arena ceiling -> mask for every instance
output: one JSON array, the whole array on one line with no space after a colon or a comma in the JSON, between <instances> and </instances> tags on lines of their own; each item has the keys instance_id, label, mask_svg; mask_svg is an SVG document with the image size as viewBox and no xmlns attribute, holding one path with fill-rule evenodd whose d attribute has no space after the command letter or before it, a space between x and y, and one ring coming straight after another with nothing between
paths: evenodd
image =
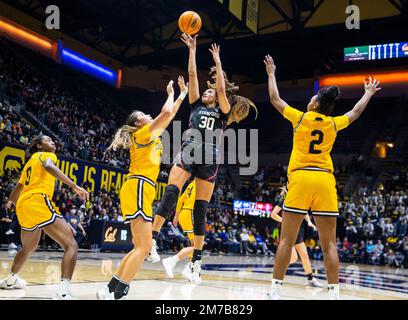
<instances>
[{"instance_id":1,"label":"arena ceiling","mask_svg":"<svg viewBox=\"0 0 408 320\"><path fill-rule=\"evenodd\" d=\"M261 81L261 62L254 67L254 62L260 60L265 53L271 53L283 69L286 79L294 79L324 72L332 72L339 68L348 68L340 63L343 46L374 44L380 41L407 41L406 33L398 32L408 29L408 0L361 0L357 1L343 0L259 0L259 9L258 32L254 33L244 23L228 10L229 0L98 0L2 0L10 5L40 20L45 21L45 8L51 4L58 5L61 13L61 31L66 34L96 49L128 66L147 65L153 68L159 68L164 65L186 66L186 57L184 45L179 40L180 33L177 24L178 16L186 10L193 10L199 13L203 20L199 44L204 47L199 52L199 61L208 66L211 62L206 48L210 42L219 42L222 46L225 68L250 77L253 82ZM349 30L345 28L345 7L351 3L360 7L362 21L360 30Z\"/></svg>"}]
</instances>

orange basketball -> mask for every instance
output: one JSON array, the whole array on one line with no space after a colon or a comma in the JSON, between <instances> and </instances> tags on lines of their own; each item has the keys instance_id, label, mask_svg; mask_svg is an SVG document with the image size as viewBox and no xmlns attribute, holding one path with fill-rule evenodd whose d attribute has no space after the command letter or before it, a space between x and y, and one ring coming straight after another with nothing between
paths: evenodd
<instances>
[{"instance_id":1,"label":"orange basketball","mask_svg":"<svg viewBox=\"0 0 408 320\"><path fill-rule=\"evenodd\" d=\"M200 31L202 24L201 18L196 12L192 11L185 11L180 17L178 21L179 28L181 32L186 33L190 35L194 35Z\"/></svg>"}]
</instances>

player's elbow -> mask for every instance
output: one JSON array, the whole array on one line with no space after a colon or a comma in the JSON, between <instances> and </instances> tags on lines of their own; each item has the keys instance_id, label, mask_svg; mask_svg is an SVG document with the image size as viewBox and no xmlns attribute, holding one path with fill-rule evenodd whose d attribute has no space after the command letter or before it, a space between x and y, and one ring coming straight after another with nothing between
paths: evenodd
<instances>
[{"instance_id":1,"label":"player's elbow","mask_svg":"<svg viewBox=\"0 0 408 320\"><path fill-rule=\"evenodd\" d=\"M281 100L279 96L271 96L270 99L271 104L276 107L279 105Z\"/></svg>"}]
</instances>

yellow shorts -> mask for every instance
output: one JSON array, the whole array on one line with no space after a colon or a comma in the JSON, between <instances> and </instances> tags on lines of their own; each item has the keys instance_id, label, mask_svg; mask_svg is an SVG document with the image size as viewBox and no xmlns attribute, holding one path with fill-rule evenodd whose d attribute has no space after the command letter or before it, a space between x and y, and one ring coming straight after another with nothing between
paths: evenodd
<instances>
[{"instance_id":1,"label":"yellow shorts","mask_svg":"<svg viewBox=\"0 0 408 320\"><path fill-rule=\"evenodd\" d=\"M49 199L47 195L41 193L28 195L28 196L18 201L16 209L16 214L20 225L22 230L29 231L34 231L38 228L41 228L50 224L54 222L56 218L63 218L59 211L53 202Z\"/></svg>"},{"instance_id":2,"label":"yellow shorts","mask_svg":"<svg viewBox=\"0 0 408 320\"><path fill-rule=\"evenodd\" d=\"M179 218L179 223L184 233L186 233L189 239L192 241L194 240L193 220L193 210L191 209L183 209L180 211Z\"/></svg>"},{"instance_id":3,"label":"yellow shorts","mask_svg":"<svg viewBox=\"0 0 408 320\"><path fill-rule=\"evenodd\" d=\"M156 194L156 190L154 182L147 178L142 176L129 176L127 181L123 185L120 192L120 201L121 209L125 224L126 223L130 223L130 221L140 216L146 221L152 222L153 218L152 205Z\"/></svg>"},{"instance_id":4,"label":"yellow shorts","mask_svg":"<svg viewBox=\"0 0 408 320\"><path fill-rule=\"evenodd\" d=\"M338 201L335 177L330 172L320 171L309 169L307 170L297 170L292 172L289 177L288 188L288 192L284 201L283 210L291 213L306 214L310 209L312 215L319 216L338 216Z\"/></svg>"}]
</instances>

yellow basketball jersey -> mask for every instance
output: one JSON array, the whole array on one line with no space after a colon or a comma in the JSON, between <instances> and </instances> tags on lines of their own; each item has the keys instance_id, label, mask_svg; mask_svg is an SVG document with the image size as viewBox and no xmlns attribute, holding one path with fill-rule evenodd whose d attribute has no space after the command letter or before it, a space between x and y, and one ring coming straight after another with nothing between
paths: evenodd
<instances>
[{"instance_id":1,"label":"yellow basketball jersey","mask_svg":"<svg viewBox=\"0 0 408 320\"><path fill-rule=\"evenodd\" d=\"M42 193L47 195L49 199L52 199L54 191L56 178L50 174L45 170L43 166L43 162L47 159L51 159L56 165L57 161L57 157L54 153L48 152L38 152L33 154L29 160L25 165L20 178L19 183L23 185L23 189L19 197L18 201L22 200L29 195L38 193Z\"/></svg>"},{"instance_id":2,"label":"yellow basketball jersey","mask_svg":"<svg viewBox=\"0 0 408 320\"><path fill-rule=\"evenodd\" d=\"M130 148L130 159L131 159L129 171L129 175L138 175L143 176L151 180L155 183L158 177L163 149L160 137L151 137L150 125L147 125L132 134L132 144Z\"/></svg>"},{"instance_id":3,"label":"yellow basketball jersey","mask_svg":"<svg viewBox=\"0 0 408 320\"><path fill-rule=\"evenodd\" d=\"M305 168L321 169L333 172L333 163L330 154L337 136L337 132L346 128L349 124L349 120L347 116L330 117L313 111L304 113L291 107L287 106L284 110L284 117L292 123L294 130L293 143L293 147L288 170L288 175L294 170Z\"/></svg>"},{"instance_id":4,"label":"yellow basketball jersey","mask_svg":"<svg viewBox=\"0 0 408 320\"><path fill-rule=\"evenodd\" d=\"M193 210L194 208L196 193L196 185L194 179L188 186L184 192L179 198L176 208L176 212L180 212L181 210L186 209Z\"/></svg>"}]
</instances>

